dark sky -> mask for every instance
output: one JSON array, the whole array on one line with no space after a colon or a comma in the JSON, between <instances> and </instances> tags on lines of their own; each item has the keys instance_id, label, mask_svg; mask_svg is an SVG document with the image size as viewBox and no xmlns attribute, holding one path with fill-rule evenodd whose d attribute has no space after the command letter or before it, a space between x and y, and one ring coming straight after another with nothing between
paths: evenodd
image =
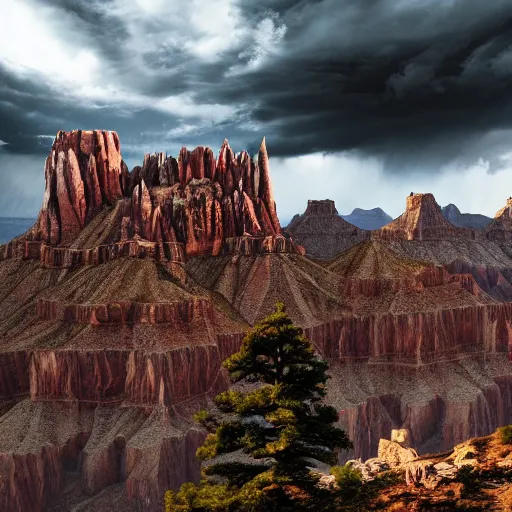
<instances>
[{"instance_id":1,"label":"dark sky","mask_svg":"<svg viewBox=\"0 0 512 512\"><path fill-rule=\"evenodd\" d=\"M0 171L3 181L0 191L0 215L36 215L42 200L44 159L58 130L102 128L118 131L124 156L130 167L142 161L143 153L164 150L175 155L181 146L209 145L216 151L225 137L235 150L256 151L263 135L267 138L278 209L284 219L304 209L307 198L336 198L339 213L348 213L353 207L382 207L394 216L403 211L404 197L410 191L433 191L441 205L452 201L463 209L492 215L512 192L512 0L503 0L149 0L5 0L0 3Z\"/></svg>"}]
</instances>

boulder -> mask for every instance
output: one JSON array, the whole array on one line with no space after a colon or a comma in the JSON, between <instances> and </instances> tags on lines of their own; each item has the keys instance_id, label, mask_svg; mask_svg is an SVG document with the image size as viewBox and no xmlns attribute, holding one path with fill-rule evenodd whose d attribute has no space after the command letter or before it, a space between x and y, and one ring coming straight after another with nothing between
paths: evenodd
<instances>
[{"instance_id":1,"label":"boulder","mask_svg":"<svg viewBox=\"0 0 512 512\"><path fill-rule=\"evenodd\" d=\"M396 442L382 439L379 441L378 452L378 458L387 463L391 467L399 467L405 463L415 460L418 456L417 452L411 448L405 448Z\"/></svg>"}]
</instances>

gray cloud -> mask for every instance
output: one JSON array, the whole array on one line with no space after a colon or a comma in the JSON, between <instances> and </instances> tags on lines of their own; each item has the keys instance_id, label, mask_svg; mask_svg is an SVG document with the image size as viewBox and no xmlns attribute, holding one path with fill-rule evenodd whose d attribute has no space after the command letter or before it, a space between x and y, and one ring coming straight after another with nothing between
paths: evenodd
<instances>
[{"instance_id":1,"label":"gray cloud","mask_svg":"<svg viewBox=\"0 0 512 512\"><path fill-rule=\"evenodd\" d=\"M509 0L452 0L446 3L432 0L192 0L188 2L97 0L19 0L18 6L30 11L5 10L2 23L13 24L18 16L33 14L24 37L34 37L26 49L47 48L47 65L34 64L22 50L0 50L0 137L3 154L43 155L48 151L52 140L41 135L54 135L59 129L90 128L114 129L120 134L124 155L131 165L141 160L143 151L167 150L176 153L181 145L206 144L216 148L226 136L235 148L254 150L264 134L273 157L342 152L380 159L384 174L440 173L447 164L462 168L483 159L492 173L503 167L502 154L509 151L512 114L512 16ZM75 62L85 62L72 75L65 70ZM14 61L27 57L29 64L17 68Z\"/></svg>"}]
</instances>

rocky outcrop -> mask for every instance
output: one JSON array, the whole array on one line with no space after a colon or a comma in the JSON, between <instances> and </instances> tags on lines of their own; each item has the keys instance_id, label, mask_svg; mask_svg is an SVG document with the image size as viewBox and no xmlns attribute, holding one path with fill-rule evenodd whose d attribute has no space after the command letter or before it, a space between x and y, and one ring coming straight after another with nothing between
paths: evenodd
<instances>
[{"instance_id":1,"label":"rocky outcrop","mask_svg":"<svg viewBox=\"0 0 512 512\"><path fill-rule=\"evenodd\" d=\"M307 208L303 215L296 215L287 227L286 232L300 245L305 248L306 255L321 260L327 260L369 238L368 233L347 222L339 216L335 206L334 201L328 200L317 201L309 199Z\"/></svg>"},{"instance_id":2,"label":"rocky outcrop","mask_svg":"<svg viewBox=\"0 0 512 512\"><path fill-rule=\"evenodd\" d=\"M145 156L142 165L129 172L121 160L118 136L105 132L60 132L46 167L47 187L39 220L30 232L0 248L0 367L0 481L0 509L43 512L61 493L71 477L81 503L123 491L125 501L113 505L152 512L161 506L164 491L199 477L200 466L194 455L205 434L191 419L195 410L212 405L211 397L230 386L221 362L239 348L247 328L272 311L277 301L285 301L287 312L329 361L331 374L327 400L339 411L339 421L354 442L354 450L340 458L377 456L380 438L391 436L408 454L411 447L421 453L445 447L474 434L485 434L504 422L511 422L512 376L509 361L512 333L512 284L512 250L447 223L431 195L411 196L403 217L373 237L341 220L332 201L310 201L305 213L290 225L320 259L345 251L327 264L303 257L303 250L281 230L274 200L265 140L256 159L243 152L236 155L225 140L216 159L209 148L183 149L175 158L164 153ZM363 464L370 477L379 463ZM406 441L394 431L407 432Z\"/></svg>"},{"instance_id":3,"label":"rocky outcrop","mask_svg":"<svg viewBox=\"0 0 512 512\"><path fill-rule=\"evenodd\" d=\"M46 159L45 174L46 186L42 208L36 223L35 236L50 244L68 244L74 241L86 224L103 204L113 204L123 196L121 175L123 169L119 138L115 132L75 130L71 132L59 131L53 144L50 156Z\"/></svg>"},{"instance_id":4,"label":"rocky outcrop","mask_svg":"<svg viewBox=\"0 0 512 512\"><path fill-rule=\"evenodd\" d=\"M104 402L122 399L125 389L127 353L121 350L94 351L58 350L47 350L45 351L34 351L31 356L30 371L30 395L33 400L78 400L82 402Z\"/></svg>"},{"instance_id":5,"label":"rocky outcrop","mask_svg":"<svg viewBox=\"0 0 512 512\"><path fill-rule=\"evenodd\" d=\"M510 334L512 327L512 308L507 303L491 306L479 305L460 307L438 311L429 311L413 313L389 313L370 315L350 315L329 323L306 329L306 334L325 357L360 360L378 360L422 364L454 357L461 353L475 353L484 352L508 354Z\"/></svg>"},{"instance_id":6,"label":"rocky outcrop","mask_svg":"<svg viewBox=\"0 0 512 512\"><path fill-rule=\"evenodd\" d=\"M387 240L438 240L454 238L469 239L476 239L476 234L473 230L455 227L446 220L440 208L432 194L411 193L406 200L406 210L402 215L390 223L375 232L373 236Z\"/></svg>"},{"instance_id":7,"label":"rocky outcrop","mask_svg":"<svg viewBox=\"0 0 512 512\"><path fill-rule=\"evenodd\" d=\"M30 354L25 351L18 351L14 352L8 352L0 353L0 400L16 399L29 393L29 374Z\"/></svg>"},{"instance_id":8,"label":"rocky outcrop","mask_svg":"<svg viewBox=\"0 0 512 512\"><path fill-rule=\"evenodd\" d=\"M444 450L473 436L487 435L501 425L509 424L512 420L510 412L510 388L512 384L512 371L505 355L499 355L484 357L463 356L442 362L414 367L407 365L388 364L348 365L331 362L330 372L332 377L328 392L328 401L340 411L340 425L345 428L354 445L354 451L342 456L344 460L353 456L367 459L377 455L380 438L390 438L393 429L406 429L410 431L410 444L420 454Z\"/></svg>"},{"instance_id":9,"label":"rocky outcrop","mask_svg":"<svg viewBox=\"0 0 512 512\"><path fill-rule=\"evenodd\" d=\"M509 198L506 205L497 212L495 216L485 230L485 235L489 240L500 243L509 243L512 239L512 198Z\"/></svg>"},{"instance_id":10,"label":"rocky outcrop","mask_svg":"<svg viewBox=\"0 0 512 512\"><path fill-rule=\"evenodd\" d=\"M43 512L62 489L65 470L76 470L80 453L87 441L92 421L91 410L86 405L36 404L24 399L1 418L0 441L0 469L2 477L2 485L0 491L0 510L16 510L22 512Z\"/></svg>"},{"instance_id":11,"label":"rocky outcrop","mask_svg":"<svg viewBox=\"0 0 512 512\"><path fill-rule=\"evenodd\" d=\"M461 213L459 209L454 204L450 204L442 208L442 212L445 218L452 224L457 227L481 230L485 229L490 223L492 219L484 215L478 214Z\"/></svg>"},{"instance_id":12,"label":"rocky outcrop","mask_svg":"<svg viewBox=\"0 0 512 512\"><path fill-rule=\"evenodd\" d=\"M348 215L342 215L341 217L348 222L364 230L375 230L380 228L391 222L394 219L379 207L368 210L356 208Z\"/></svg>"},{"instance_id":13,"label":"rocky outcrop","mask_svg":"<svg viewBox=\"0 0 512 512\"><path fill-rule=\"evenodd\" d=\"M392 482L388 485L379 483L374 494L371 489L374 478L383 477L380 482L386 479L383 473L387 468L377 466L381 459L373 459L365 462L351 461L353 467L361 471L363 483L362 496L376 496L367 498L362 508L370 510L377 508L387 511L400 510L454 510L459 508L489 510L510 510L511 503L512 454L509 445L503 440L500 430L489 436L473 438L446 451L432 454L399 464ZM369 466L374 467L374 471L370 472ZM365 477L371 472L371 478Z\"/></svg>"},{"instance_id":14,"label":"rocky outcrop","mask_svg":"<svg viewBox=\"0 0 512 512\"><path fill-rule=\"evenodd\" d=\"M225 139L216 161L211 148L198 147L192 151L182 148L177 158L165 154L145 155L142 167L135 167L130 174L121 158L119 138L115 132L91 131L79 131L59 132L54 142L45 170L46 186L43 204L38 220L26 238L34 242L40 241L52 247L48 250L74 251L95 250L100 246L114 248L138 241L139 248L144 243L154 244L149 254L172 259L167 255L177 243L183 244L185 256L216 255L223 253L226 241L246 237L262 240L255 243L247 242L246 248L264 246L263 253L271 246L278 246L280 251L297 251L292 242L267 242L268 237L281 237L281 229L272 190L268 155L264 139L256 159L252 159L247 152L235 154ZM62 258L91 262L88 254L66 252ZM91 222L100 211L104 217L103 223ZM227 252L233 251L232 244L228 243ZM50 253L44 260L56 259Z\"/></svg>"},{"instance_id":15,"label":"rocky outcrop","mask_svg":"<svg viewBox=\"0 0 512 512\"><path fill-rule=\"evenodd\" d=\"M385 439L381 439L379 442L377 458L383 461L390 467L395 468L412 461L418 457L418 455L414 449L405 447L401 444L393 440L389 441Z\"/></svg>"}]
</instances>

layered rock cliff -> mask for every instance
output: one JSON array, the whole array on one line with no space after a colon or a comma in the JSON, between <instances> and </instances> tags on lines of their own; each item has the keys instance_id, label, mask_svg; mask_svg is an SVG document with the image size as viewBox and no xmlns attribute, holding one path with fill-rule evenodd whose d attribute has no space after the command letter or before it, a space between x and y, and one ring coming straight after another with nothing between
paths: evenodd
<instances>
[{"instance_id":1,"label":"layered rock cliff","mask_svg":"<svg viewBox=\"0 0 512 512\"><path fill-rule=\"evenodd\" d=\"M331 201L310 202L306 214L291 224L322 258L346 250L328 263L307 259L293 239L283 235L274 204L265 141L256 160L245 153L234 154L226 140L216 160L209 148L182 149L176 158L164 154L146 155L143 164L129 172L122 160L118 137L111 132L59 132L45 169L47 184L41 215L33 229L0 249L0 509L36 512L71 509L161 511L164 490L200 476L194 453L206 434L190 420L196 409L210 406L212 396L230 386L220 362L238 349L246 329L272 310L276 301L284 301L292 320L302 327L331 367L328 400L339 409L340 421L353 440L355 457L376 455L378 440L395 428L409 428L414 446L422 452L456 443L474 432L487 433L511 419L512 373L508 360L512 336L512 284L512 249L484 237L478 240L446 223L432 196L412 197L403 217L373 238L342 221Z\"/></svg>"},{"instance_id":2,"label":"layered rock cliff","mask_svg":"<svg viewBox=\"0 0 512 512\"><path fill-rule=\"evenodd\" d=\"M505 206L497 212L495 216L485 230L486 237L490 240L500 243L504 243L509 244L512 239L512 198L509 198Z\"/></svg>"},{"instance_id":3,"label":"layered rock cliff","mask_svg":"<svg viewBox=\"0 0 512 512\"><path fill-rule=\"evenodd\" d=\"M369 237L368 233L345 221L337 212L334 201L328 200L317 201L309 199L305 214L295 216L287 227L286 232L299 244L304 247L308 256L322 260L328 260Z\"/></svg>"}]
</instances>

